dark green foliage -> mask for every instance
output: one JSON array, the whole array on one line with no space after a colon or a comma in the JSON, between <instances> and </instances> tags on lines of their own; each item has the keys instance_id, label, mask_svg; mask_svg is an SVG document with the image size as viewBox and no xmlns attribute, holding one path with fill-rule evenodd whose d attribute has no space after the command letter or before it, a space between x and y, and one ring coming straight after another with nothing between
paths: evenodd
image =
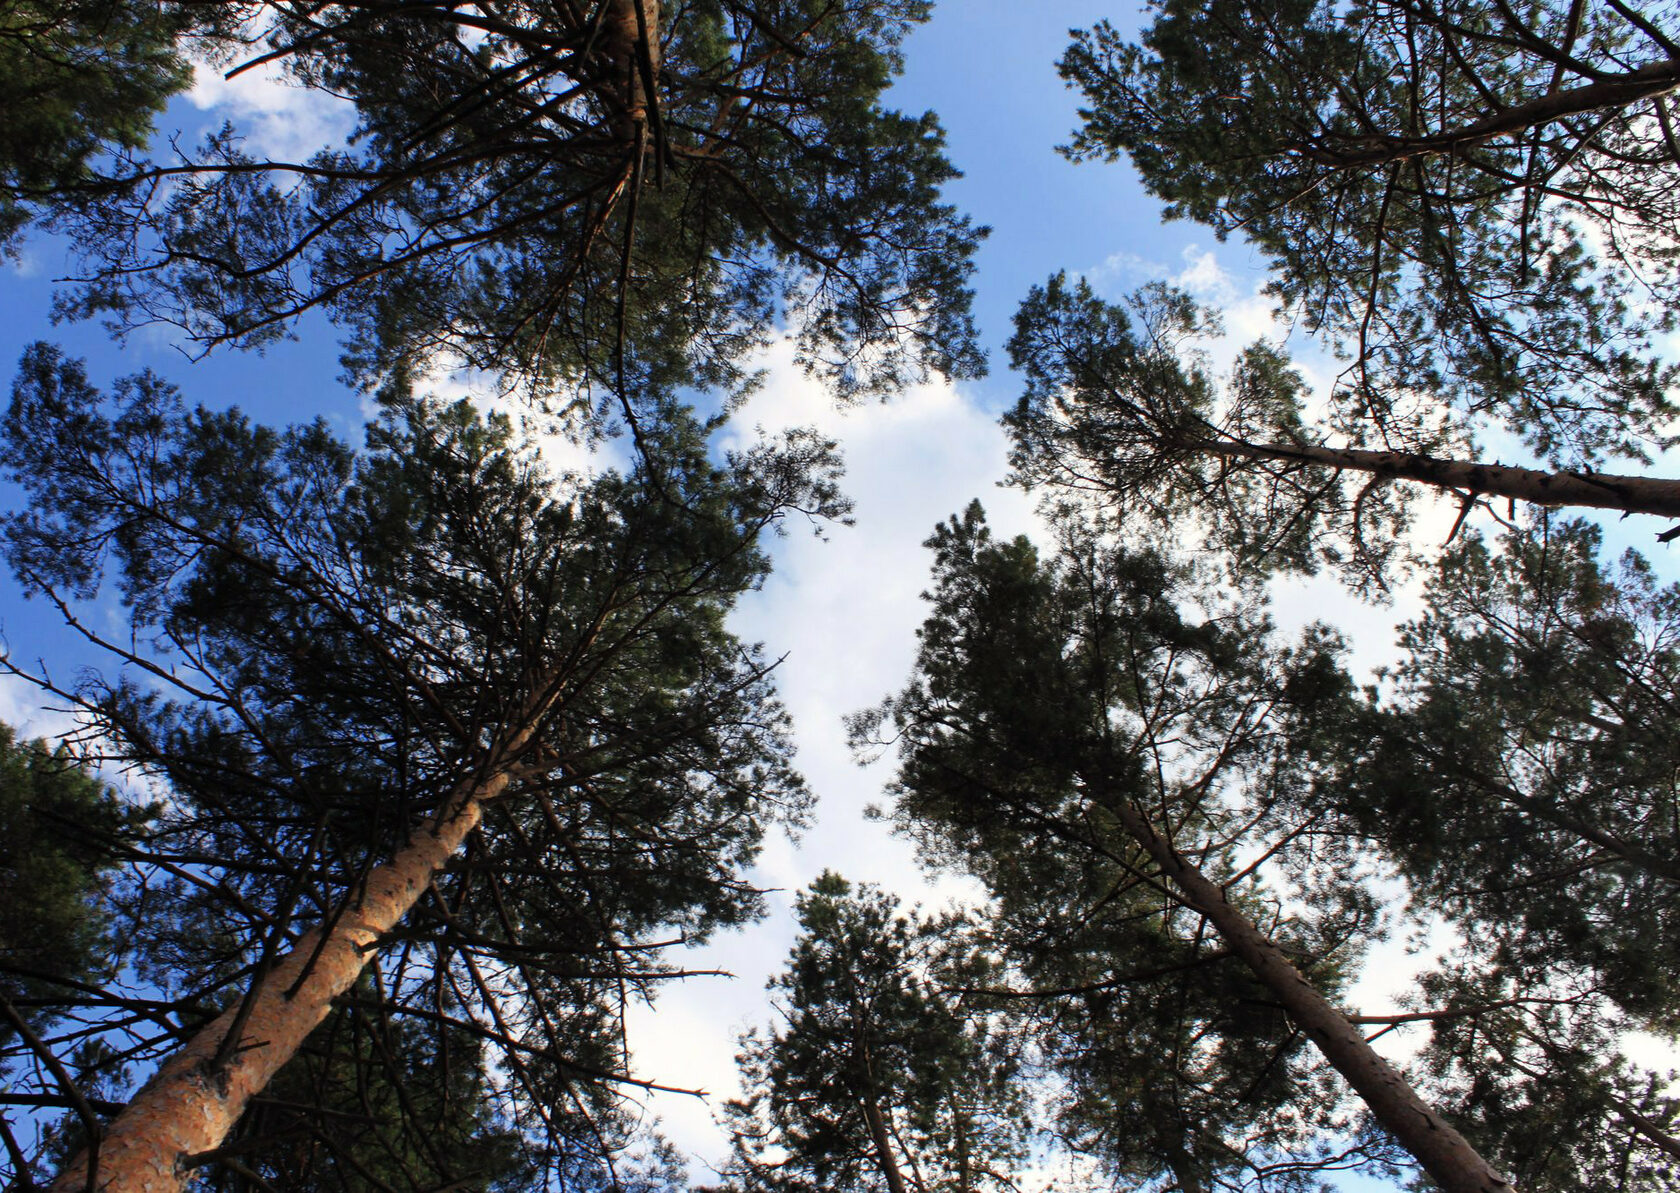
<instances>
[{"instance_id":1,"label":"dark green foliage","mask_svg":"<svg viewBox=\"0 0 1680 1193\"><path fill-rule=\"evenodd\" d=\"M1640 1054L1625 1033L1642 1027L1670 1039L1675 1025L1676 890L1673 795L1680 765L1666 729L1676 704L1678 595L1631 552L1614 569L1599 563L1599 530L1583 522L1542 519L1529 529L1510 529L1496 552L1474 535L1442 556L1426 591L1426 614L1401 629L1402 660L1382 688L1324 717L1323 766L1313 787L1290 796L1387 859L1406 881L1419 920L1445 919L1462 941L1401 1000L1407 1011L1364 1021L1385 1031L1407 1023L1429 1028L1420 1056L1423 1088L1484 1155L1496 1156L1520 1189L1582 1193L1595 1189L1668 1190L1680 1179L1680 1141L1665 1079L1629 1059Z\"/></svg>"},{"instance_id":2,"label":"dark green foliage","mask_svg":"<svg viewBox=\"0 0 1680 1193\"><path fill-rule=\"evenodd\" d=\"M106 894L127 845L142 832L151 810L125 804L62 748L52 749L43 741L19 742L10 726L0 725L0 1073L6 1085L0 1096L1 1178L25 1183L34 1175L39 1140L30 1137L69 1109L81 1110L65 1083L110 1065L109 1051L80 1030L82 1009L99 1001L88 997L114 978L129 951L110 922ZM104 1091L92 1082L78 1092L92 1098Z\"/></svg>"},{"instance_id":3,"label":"dark green foliage","mask_svg":"<svg viewBox=\"0 0 1680 1193\"><path fill-rule=\"evenodd\" d=\"M991 978L993 965L969 938L973 927L954 914L927 919L900 912L891 897L825 872L795 903L801 930L786 971L770 983L785 1023L767 1036L748 1034L740 1057L748 1098L725 1107L736 1150L728 1175L735 1188L768 1191L818 1188L851 1191L905 1188L924 1193L1011 1189L1029 1137L1020 1071L1020 1042L974 988Z\"/></svg>"},{"instance_id":4,"label":"dark green foliage","mask_svg":"<svg viewBox=\"0 0 1680 1193\"><path fill-rule=\"evenodd\" d=\"M1409 443L1413 412L1442 404L1471 419L1486 415L1521 435L1538 454L1573 466L1615 454L1638 458L1672 439L1675 373L1654 359L1652 335L1669 327L1680 285L1673 248L1680 152L1668 93L1679 80L1672 6L1545 2L1515 9L1499 0L1387 0L1350 6L1311 0L1162 0L1138 44L1104 23L1077 35L1060 67L1089 103L1071 151L1078 157L1129 154L1149 188L1168 202L1168 214L1200 220L1256 243L1274 267L1274 294L1354 358L1336 407L1344 423L1393 448Z\"/></svg>"},{"instance_id":5,"label":"dark green foliage","mask_svg":"<svg viewBox=\"0 0 1680 1193\"><path fill-rule=\"evenodd\" d=\"M1515 980L1495 966L1478 965L1473 955L1458 954L1438 972L1424 976L1417 997L1436 1013L1421 1059L1430 1087L1477 1146L1500 1156L1518 1189L1579 1193L1608 1189L1660 1192L1680 1188L1680 1139L1673 1134L1680 1109L1669 1092L1673 1076L1647 1071L1626 1059L1625 1020L1607 1011L1588 986L1556 978L1543 985L1530 974Z\"/></svg>"},{"instance_id":6,"label":"dark green foliage","mask_svg":"<svg viewBox=\"0 0 1680 1193\"><path fill-rule=\"evenodd\" d=\"M900 748L897 820L937 860L969 869L987 885L996 915L991 927L1041 1024L1044 1048L1064 1083L1063 1131L1114 1175L1130 1182L1173 1179L1185 1187L1311 1188L1323 1168L1360 1162L1361 1148L1341 1156L1327 1140L1349 1127L1334 1089L1289 1021L1203 918L1181 906L1122 819L1137 813L1217 883L1323 988L1333 990L1370 930L1372 907L1356 882L1357 864L1335 840L1283 812L1282 798L1312 775L1312 758L1349 692L1331 640L1312 635L1294 650L1278 650L1252 597L1223 602L1190 571L1153 552L1117 549L1091 526L1064 519L1060 553L1044 561L1025 539L993 542L976 505L934 534L935 579L914 680L904 692L854 725L861 741L889 723ZM1284 884L1261 880L1253 859L1263 855Z\"/></svg>"},{"instance_id":7,"label":"dark green foliage","mask_svg":"<svg viewBox=\"0 0 1680 1193\"><path fill-rule=\"evenodd\" d=\"M696 938L757 914L760 898L743 875L769 825L799 818L808 795L787 759L786 723L760 656L724 628L733 600L767 570L760 538L791 511L839 514L830 445L799 435L714 462L702 426L676 406L642 420L647 453L638 472L552 478L506 422L455 404L394 403L355 453L317 424L270 432L233 413L185 410L171 388L150 374L119 383L112 411L76 365L43 345L27 355L6 424L4 464L35 503L6 521L8 555L28 590L63 602L68 617L108 579L122 596L134 629L116 642L73 620L117 670L64 692L92 719L108 756L143 769L171 798L137 848L123 912L144 960L137 975L186 1013L235 1001L252 971L343 903L366 872L463 781L500 766L514 778L467 846L369 963L370 1002L391 1041L407 1020L465 1034L504 1075L496 1108L549 1173L600 1174L630 1137L614 1085L628 1079L619 1014L670 972L654 942ZM148 1061L174 1048L173 1029L144 1028L129 1042L126 1059ZM534 736L513 756L502 743L528 726Z\"/></svg>"},{"instance_id":8,"label":"dark green foliage","mask_svg":"<svg viewBox=\"0 0 1680 1193\"><path fill-rule=\"evenodd\" d=\"M1312 572L1326 565L1363 592L1381 593L1412 552L1406 542L1416 492L1382 474L1358 474L1287 453L1324 444L1332 435L1306 420L1307 389L1284 355L1263 342L1246 349L1224 385L1211 376L1201 349L1220 328L1216 317L1170 287L1148 287L1119 306L1100 300L1087 284L1058 275L1029 295L1017 314L1010 361L1027 379L1025 394L1004 420L1012 436L1016 482L1093 494L1100 503L1177 534L1196 524L1237 573ZM1453 451L1463 445L1443 426L1412 444L1419 451Z\"/></svg>"},{"instance_id":9,"label":"dark green foliage","mask_svg":"<svg viewBox=\"0 0 1680 1193\"><path fill-rule=\"evenodd\" d=\"M0 1094L0 1135L6 1148L0 1161L0 1179L24 1185L41 1176L42 1147L82 1132L81 1114L92 1115L86 1101L109 1091L101 1078L122 1062L86 1023L99 1021L102 992L134 954L112 921L108 895L121 862L156 810L126 802L76 761L64 746L52 750L44 741L18 741L10 726L0 725L0 1028L0 1071L6 1086ZM123 1010L147 1012L137 1004Z\"/></svg>"},{"instance_id":10,"label":"dark green foliage","mask_svg":"<svg viewBox=\"0 0 1680 1193\"><path fill-rule=\"evenodd\" d=\"M1680 758L1669 724L1680 706L1680 588L1659 585L1643 558L1629 552L1614 569L1600 565L1598 529L1580 521L1542 521L1531 532L1510 531L1497 553L1474 538L1445 555L1428 588L1426 615L1403 628L1394 696L1349 731L1356 754L1347 771L1322 789L1399 862L1420 905L1453 916L1525 988L1576 973L1627 1010L1671 1032L1680 1018L1675 978L1680 961L1680 886L1675 797Z\"/></svg>"},{"instance_id":11,"label":"dark green foliage","mask_svg":"<svg viewBox=\"0 0 1680 1193\"><path fill-rule=\"evenodd\" d=\"M19 742L10 728L0 724L0 923L0 992L14 1003L31 1003L63 990L59 980L80 981L108 971L116 960L98 907L110 873L120 857L124 841L139 832L147 813L125 805L63 750L51 750L43 741ZM15 1034L10 1024L0 1024L0 1037L15 1046Z\"/></svg>"},{"instance_id":12,"label":"dark green foliage","mask_svg":"<svg viewBox=\"0 0 1680 1193\"><path fill-rule=\"evenodd\" d=\"M253 1175L277 1189L369 1193L381 1189L426 1190L453 1188L470 1191L527 1189L539 1178L536 1166L523 1156L518 1135L507 1122L496 1122L482 1040L408 1020L386 1020L357 1003L337 1011L313 1034L304 1051L281 1071L223 1147L226 1161L208 1164L210 1188L254 1189Z\"/></svg>"},{"instance_id":13,"label":"dark green foliage","mask_svg":"<svg viewBox=\"0 0 1680 1193\"><path fill-rule=\"evenodd\" d=\"M638 405L645 390L742 382L741 361L788 317L806 362L847 394L888 394L930 368L961 377L983 367L969 321L968 260L980 234L937 197L952 175L936 121L881 108L907 27L927 16L925 1L713 0L675 5L538 1L477 8L356 1L307 6L251 0L220 7L300 84L350 101L357 117L353 137L300 163L264 161L228 127L176 162L134 156L110 167L111 186L91 200L67 193L58 222L86 252L87 278L63 303L74 314L108 313L119 328L164 319L199 343L260 345L286 333L301 313L320 307L350 331L349 371L366 382L425 373L442 356L508 375L534 392L588 405L606 394ZM254 57L256 47L230 43L231 60Z\"/></svg>"},{"instance_id":14,"label":"dark green foliage","mask_svg":"<svg viewBox=\"0 0 1680 1193\"><path fill-rule=\"evenodd\" d=\"M108 154L142 148L152 136L154 119L170 96L191 84L191 72L178 41L189 29L178 6L117 0L12 0L0 8L0 110L7 114L0 126L0 249L15 249L15 236L32 215L37 202L50 196L83 192L97 183L99 166Z\"/></svg>"}]
</instances>

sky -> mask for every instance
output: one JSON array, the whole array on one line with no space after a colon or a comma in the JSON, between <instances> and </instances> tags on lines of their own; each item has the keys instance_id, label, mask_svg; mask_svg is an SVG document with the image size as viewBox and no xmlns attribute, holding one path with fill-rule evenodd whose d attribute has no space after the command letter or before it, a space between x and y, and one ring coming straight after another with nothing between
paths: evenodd
<instances>
[{"instance_id":1,"label":"sky","mask_svg":"<svg viewBox=\"0 0 1680 1193\"><path fill-rule=\"evenodd\" d=\"M947 197L993 231L978 258L976 311L993 364L990 377L956 386L930 382L879 406L842 411L791 366L789 349L779 345L762 361L770 380L741 413L732 435L812 423L842 441L856 524L815 535L796 528L775 548L776 573L736 614L736 631L783 657L777 684L797 726L798 763L820 800L814 823L799 842L769 841L757 879L771 890L772 917L685 958L692 969L728 969L737 977L693 979L666 990L657 1007L634 1012L630 1032L642 1078L711 1093L709 1100L661 1094L647 1106L704 1180L727 1146L711 1115L733 1086L735 1037L772 1015L763 987L792 944L791 897L827 867L934 904L973 893L959 881L920 874L907 844L865 811L882 800L891 760L860 768L846 746L842 717L877 703L908 678L930 562L922 544L934 526L979 496L1000 535L1033 530L1031 501L1000 484L1007 467L998 416L1019 394L1002 352L1015 308L1030 287L1060 269L1084 275L1112 299L1148 280L1172 280L1225 309L1231 347L1273 329L1256 257L1242 244L1219 244L1206 228L1160 223L1158 202L1145 195L1125 164L1070 163L1054 150L1075 127L1077 102L1053 71L1070 30L1106 17L1123 28L1136 24L1137 11L1090 0L946 0L906 44L907 70L889 100L906 111L937 110L949 135L949 155L964 175ZM150 366L180 384L191 401L240 405L261 421L289 421L325 415L345 437L357 438L361 402L337 382L336 334L317 319L260 359L229 352L190 362L163 333L142 333L116 348L96 324L47 325L51 280L64 269L60 246L37 240L0 277L0 361L15 360L29 340L51 337L87 359L97 382ZM270 150L294 153L344 133L344 111L252 73L231 84L209 74L169 115L184 126L234 118ZM1286 629L1323 617L1354 634L1356 666L1370 668L1385 659L1395 623L1417 607L1407 594L1387 609L1371 609L1324 582L1281 587L1275 612ZM0 587L0 630L15 658L45 658L69 668L68 647L42 610ZM63 724L16 685L0 685L0 717L40 734ZM1381 957L1357 995L1373 1013L1410 962L1397 951ZM1347 1190L1388 1187L1349 1181Z\"/></svg>"},{"instance_id":2,"label":"sky","mask_svg":"<svg viewBox=\"0 0 1680 1193\"><path fill-rule=\"evenodd\" d=\"M827 867L933 906L978 893L957 879L920 874L909 845L865 812L880 803L894 768L890 757L861 768L848 749L841 719L894 693L909 677L931 559L922 545L935 526L979 497L999 537L1034 531L1033 500L1001 485L1007 470L1005 438L997 420L1021 393L1004 351L1016 308L1029 289L1059 270L1084 275L1110 300L1152 280L1170 280L1225 309L1228 352L1262 334L1276 334L1257 257L1243 244L1220 244L1206 227L1161 223L1159 201L1145 194L1126 163L1072 163L1055 151L1077 125L1078 97L1063 86L1053 67L1072 29L1106 18L1123 27L1137 12L1087 0L1055 0L1034 4L988 0L946 0L905 45L906 71L888 100L908 111L935 110L947 131L949 157L965 175L946 193L976 221L993 228L978 257L975 310L991 359L991 375L977 382L926 384L882 407L837 411L818 388L772 361L771 381L738 418L737 427L814 424L843 443L856 521L817 540L794 532L779 547L771 580L741 610L737 628L785 657L777 683L797 727L798 764L820 799L816 821L797 846L773 841L761 864L776 912L767 922L696 952L694 968L731 970L732 983L693 980L632 1020L632 1040L661 1082L713 1093L708 1102L666 1094L651 1101L665 1131L694 1157L723 1159L728 1143L713 1121L713 1106L733 1089L733 1052L741 1030L773 1019L763 984L781 968L794 937L791 897ZM1386 658L1394 624L1416 605L1405 597L1385 611L1362 606L1329 582L1294 583L1278 596L1277 620L1285 632L1320 617L1354 628L1360 640L1355 664L1369 668ZM1373 1008L1416 962L1397 952L1373 972ZM1340 1186L1349 1193L1399 1186L1350 1178Z\"/></svg>"}]
</instances>

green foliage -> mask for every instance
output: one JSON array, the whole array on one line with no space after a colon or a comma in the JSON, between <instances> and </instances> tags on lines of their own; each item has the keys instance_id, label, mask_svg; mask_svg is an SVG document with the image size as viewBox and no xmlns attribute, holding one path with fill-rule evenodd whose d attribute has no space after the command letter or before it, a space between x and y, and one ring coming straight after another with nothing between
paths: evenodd
<instances>
[{"instance_id":1,"label":"green foliage","mask_svg":"<svg viewBox=\"0 0 1680 1193\"><path fill-rule=\"evenodd\" d=\"M445 1028L430 1028L410 1020L385 1020L359 1003L337 1009L272 1082L223 1147L233 1165L210 1165L210 1188L254 1189L253 1176L267 1181L270 1188L368 1193L378 1190L511 1190L529 1188L539 1176L509 1122L497 1122L482 1041Z\"/></svg>"},{"instance_id":2,"label":"green foliage","mask_svg":"<svg viewBox=\"0 0 1680 1193\"><path fill-rule=\"evenodd\" d=\"M1394 695L1350 729L1350 766L1322 790L1399 863L1421 905L1457 919L1524 988L1578 973L1628 1011L1671 1032L1680 1021L1675 975L1680 951L1680 866L1675 865L1676 785L1680 756L1666 726L1680 700L1680 587L1659 585L1646 561L1630 552L1612 569L1598 562L1600 531L1583 522L1542 520L1532 531L1510 531L1497 553L1474 537L1444 556L1426 592L1426 613L1402 629L1403 661L1394 674Z\"/></svg>"},{"instance_id":3,"label":"green foliage","mask_svg":"<svg viewBox=\"0 0 1680 1193\"><path fill-rule=\"evenodd\" d=\"M839 515L831 446L806 434L714 460L704 427L677 406L642 421L647 451L637 472L552 477L504 418L482 418L464 404L392 403L355 453L316 424L271 432L234 413L184 409L173 389L150 374L123 381L109 404L75 363L40 345L27 356L6 423L4 465L35 502L6 520L7 553L27 589L63 601L69 618L109 580L132 617L132 635L116 643L71 620L117 669L69 691L117 760L143 768L170 796L141 850L125 915L143 960L136 975L186 1010L224 1005L302 929L329 921L366 874L463 783L501 767L514 778L466 847L369 963L380 1020L409 1018L466 1033L504 1075L498 1111L547 1169L599 1181L632 1134L614 1086L628 1077L619 1014L669 973L656 942L695 938L757 915L761 900L744 875L770 825L798 820L809 796L789 761L786 723L761 656L725 628L732 602L767 570L761 539L790 511ZM173 1028L137 1030L124 1055L145 1062L174 1048Z\"/></svg>"},{"instance_id":4,"label":"green foliage","mask_svg":"<svg viewBox=\"0 0 1680 1193\"><path fill-rule=\"evenodd\" d=\"M1612 1188L1654 1193L1680 1188L1680 1142L1673 1133L1680 1108L1671 1095L1672 1075L1643 1069L1625 1057L1627 1022L1606 1009L1589 988L1555 980L1545 986L1460 955L1422 980L1419 997L1447 1014L1435 1020L1420 1059L1433 1092L1478 1147L1498 1156L1518 1188L1573 1193Z\"/></svg>"},{"instance_id":5,"label":"green foliage","mask_svg":"<svg viewBox=\"0 0 1680 1193\"><path fill-rule=\"evenodd\" d=\"M1077 34L1060 67L1089 103L1070 151L1077 157L1129 154L1149 188L1168 202L1167 214L1210 222L1221 235L1240 231L1272 262L1276 297L1354 358L1337 405L1345 422L1364 422L1394 446L1410 441L1413 403L1450 407L1469 425L1485 415L1521 435L1538 454L1573 466L1617 454L1643 460L1650 448L1672 442L1676 373L1655 358L1653 336L1669 328L1680 284L1672 242L1679 161L1667 92L1675 86L1672 12L1667 8L1542 2L1517 9L1494 0L1458 0L1442 5L1390 0L1348 6L1311 0L1163 0L1135 45L1106 23Z\"/></svg>"},{"instance_id":6,"label":"green foliage","mask_svg":"<svg viewBox=\"0 0 1680 1193\"><path fill-rule=\"evenodd\" d=\"M785 972L770 982L786 1024L768 1036L748 1034L740 1059L748 1097L725 1107L736 1149L727 1175L738 1188L769 1191L817 1188L854 1191L903 1186L921 1193L1011 1189L1028 1139L1018 1043L997 1011L973 996L994 967L971 939L972 925L956 914L926 919L900 912L892 897L827 872L795 901L801 931Z\"/></svg>"},{"instance_id":7,"label":"green foliage","mask_svg":"<svg viewBox=\"0 0 1680 1193\"><path fill-rule=\"evenodd\" d=\"M935 576L914 679L904 692L853 724L860 743L890 728L900 750L896 818L933 859L967 868L987 885L994 912L991 930L1039 1019L1043 1046L1063 1084L1063 1134L1125 1182L1174 1179L1183 1187L1313 1188L1319 1171L1362 1161L1363 1143L1344 1154L1329 1141L1351 1129L1334 1088L1285 1016L1201 916L1180 905L1125 819L1139 816L1215 882L1322 988L1334 991L1372 925L1373 908L1357 881L1358 861L1310 820L1282 815L1281 797L1313 775L1313 759L1349 694L1332 639L1316 634L1291 651L1272 645L1266 620L1251 595L1223 601L1196 573L1155 552L1119 549L1096 527L1064 517L1058 554L1044 560L1027 540L993 541L977 504L934 533Z\"/></svg>"},{"instance_id":8,"label":"green foliage","mask_svg":"<svg viewBox=\"0 0 1680 1193\"><path fill-rule=\"evenodd\" d=\"M287 333L302 312L322 308L349 331L349 372L365 383L425 374L441 356L506 375L541 397L631 402L684 385L743 385L742 361L786 320L795 329L803 361L847 395L887 395L931 368L958 377L983 368L969 319L969 259L981 233L937 197L953 173L935 119L882 108L907 28L928 15L926 1L713 0L677 5L537 1L496 6L494 14L454 5L396 6L365 0L310 6L246 0L221 7L236 36L223 51L238 60L254 36L296 83L352 103L357 123L347 145L324 146L304 163L264 161L229 126L177 161L135 158L115 164L99 194L65 193L57 222L86 252L86 278L62 303L70 314L108 314L119 329L164 319L201 344L261 345Z\"/></svg>"},{"instance_id":9,"label":"green foliage","mask_svg":"<svg viewBox=\"0 0 1680 1193\"><path fill-rule=\"evenodd\" d=\"M62 746L53 750L43 741L19 742L11 728L0 724L0 1004L0 1073L5 1079L4 1110L0 1123L5 1149L0 1175L24 1184L35 1175L41 1142L50 1145L67 1131L53 1127L53 1107L72 1108L60 1073L95 1077L113 1065L109 1049L84 1037L79 1016L131 957L129 944L112 923L111 888L122 858L142 836L156 809L132 805L101 783ZM82 1091L91 1098L104 1091L94 1079ZM59 1031L56 1048L44 1042ZM71 1117L68 1132L75 1133L80 1125ZM28 1127L39 1128L32 1143Z\"/></svg>"},{"instance_id":10,"label":"green foliage","mask_svg":"<svg viewBox=\"0 0 1680 1193\"><path fill-rule=\"evenodd\" d=\"M1176 535L1195 525L1238 575L1333 570L1362 592L1381 594L1413 554L1407 540L1415 492L1382 473L1350 476L1341 468L1300 455L1329 440L1330 432L1305 418L1310 394L1284 354L1262 341L1246 349L1223 384L1211 376L1201 347L1221 330L1216 316L1166 286L1146 287L1121 306L1102 301L1086 283L1057 275L1023 302L1009 346L1012 364L1026 376L1026 392L1004 421L1011 434L1015 483L1090 494L1102 505ZM1463 447L1447 427L1438 426L1411 445L1422 452Z\"/></svg>"},{"instance_id":11,"label":"green foliage","mask_svg":"<svg viewBox=\"0 0 1680 1193\"><path fill-rule=\"evenodd\" d=\"M10 728L0 724L0 929L0 993L13 1002L32 1002L63 990L61 980L77 981L108 972L117 956L98 905L125 839L134 837L147 817L147 810L127 806L61 749L51 750L43 741L19 742ZM10 1024L0 1024L0 1039L16 1042Z\"/></svg>"},{"instance_id":12,"label":"green foliage","mask_svg":"<svg viewBox=\"0 0 1680 1193\"><path fill-rule=\"evenodd\" d=\"M178 43L188 27L177 5L135 3L129 0L15 0L0 10L0 110L8 114L0 127L0 249L16 249L16 237L40 202L55 194L86 192L97 185L102 159L114 152L138 149L150 141L154 119L171 96L190 85L192 74Z\"/></svg>"}]
</instances>

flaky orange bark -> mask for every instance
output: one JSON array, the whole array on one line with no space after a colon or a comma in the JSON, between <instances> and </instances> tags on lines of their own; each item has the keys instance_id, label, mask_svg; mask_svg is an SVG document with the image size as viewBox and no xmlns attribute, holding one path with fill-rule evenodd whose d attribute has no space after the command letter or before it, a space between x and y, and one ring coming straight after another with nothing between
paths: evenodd
<instances>
[{"instance_id":1,"label":"flaky orange bark","mask_svg":"<svg viewBox=\"0 0 1680 1193\"><path fill-rule=\"evenodd\" d=\"M511 780L506 767L460 785L441 809L412 833L402 850L369 874L361 894L346 905L322 936L322 928L307 933L255 984L251 1008L235 1047L224 1052L222 1043L241 1013L237 1004L204 1028L163 1065L108 1127L97 1149L93 1187L106 1193L173 1193L186 1187L190 1157L218 1148L251 1101L328 1015L334 999L352 988L381 938L400 922L482 818L483 804L504 792ZM88 1151L74 1158L52 1185L52 1193L80 1193L88 1187ZM529 730L495 756L510 759L530 735ZM219 1052L228 1056L221 1068L212 1067Z\"/></svg>"},{"instance_id":2,"label":"flaky orange bark","mask_svg":"<svg viewBox=\"0 0 1680 1193\"><path fill-rule=\"evenodd\" d=\"M660 0L613 0L605 18L604 45L605 56L625 78L624 100L626 123L632 126L647 119L650 100L648 86L650 79L655 85L661 66L661 46L659 36Z\"/></svg>"}]
</instances>

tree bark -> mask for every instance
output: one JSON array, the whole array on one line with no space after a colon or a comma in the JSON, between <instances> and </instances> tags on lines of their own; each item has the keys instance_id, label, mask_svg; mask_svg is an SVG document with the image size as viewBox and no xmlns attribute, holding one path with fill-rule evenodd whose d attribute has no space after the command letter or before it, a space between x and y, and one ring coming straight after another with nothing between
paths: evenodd
<instances>
[{"instance_id":1,"label":"tree bark","mask_svg":"<svg viewBox=\"0 0 1680 1193\"><path fill-rule=\"evenodd\" d=\"M652 99L650 88L656 84L661 65L661 46L659 36L660 0L611 0L604 24L602 49L606 58L625 82L626 88L623 94L625 125L631 127L647 120Z\"/></svg>"},{"instance_id":2,"label":"tree bark","mask_svg":"<svg viewBox=\"0 0 1680 1193\"><path fill-rule=\"evenodd\" d=\"M488 776L464 781L434 815L419 826L396 855L370 872L360 895L350 900L324 934L320 928L307 932L270 970L255 980L241 1036L219 1069L213 1064L242 1011L238 1003L207 1025L163 1065L107 1128L95 1148L93 1188L107 1193L176 1193L188 1184L190 1157L218 1148L249 1104L329 1013L334 999L352 987L382 937L399 923L480 821L484 804L504 792L511 780L506 763L533 734L530 725L507 746L492 753L500 763ZM53 1193L80 1193L89 1187L89 1151L74 1156L50 1188Z\"/></svg>"},{"instance_id":3,"label":"tree bark","mask_svg":"<svg viewBox=\"0 0 1680 1193\"><path fill-rule=\"evenodd\" d=\"M877 1153L878 1164L890 1193L908 1193L905 1181L892 1150L890 1136L876 1098L872 1058L866 1038L858 1041L869 1088L865 1091L861 1100L866 1126Z\"/></svg>"},{"instance_id":4,"label":"tree bark","mask_svg":"<svg viewBox=\"0 0 1680 1193\"><path fill-rule=\"evenodd\" d=\"M1228 458L1300 463L1350 470L1475 494L1509 498L1547 506L1589 507L1680 519L1680 481L1582 471L1549 471L1432 457L1425 454L1278 443L1255 444L1230 440L1203 439L1190 442L1186 448Z\"/></svg>"},{"instance_id":5,"label":"tree bark","mask_svg":"<svg viewBox=\"0 0 1680 1193\"><path fill-rule=\"evenodd\" d=\"M1195 1172L1193 1159L1183 1147L1175 1148L1168 1160L1168 1166L1181 1193L1206 1193L1205 1188Z\"/></svg>"},{"instance_id":6,"label":"tree bark","mask_svg":"<svg viewBox=\"0 0 1680 1193\"><path fill-rule=\"evenodd\" d=\"M1369 147L1338 150L1309 142L1296 147L1304 156L1338 168L1357 168L1434 154L1451 153L1506 135L1527 131L1559 120L1609 108L1622 108L1680 88L1680 62L1663 61L1648 64L1619 76L1608 77L1531 99L1455 129L1422 136L1382 135L1347 139L1351 144Z\"/></svg>"},{"instance_id":7,"label":"tree bark","mask_svg":"<svg viewBox=\"0 0 1680 1193\"><path fill-rule=\"evenodd\" d=\"M1661 1124L1640 1112L1623 1098L1612 1096L1612 1104L1618 1114L1643 1137L1673 1159L1680 1160L1680 1139L1663 1129Z\"/></svg>"},{"instance_id":8,"label":"tree bark","mask_svg":"<svg viewBox=\"0 0 1680 1193\"><path fill-rule=\"evenodd\" d=\"M1402 1075L1374 1049L1364 1035L1301 974L1272 940L1265 936L1241 910L1228 901L1223 890L1182 857L1138 809L1122 799L1113 803L1122 825L1151 856L1178 891L1185 905L1206 917L1232 949L1269 988L1300 1029L1311 1038L1328 1061L1360 1095L1378 1122L1406 1148L1446 1193L1514 1193L1514 1185L1485 1161L1451 1125L1423 1101Z\"/></svg>"}]
</instances>

